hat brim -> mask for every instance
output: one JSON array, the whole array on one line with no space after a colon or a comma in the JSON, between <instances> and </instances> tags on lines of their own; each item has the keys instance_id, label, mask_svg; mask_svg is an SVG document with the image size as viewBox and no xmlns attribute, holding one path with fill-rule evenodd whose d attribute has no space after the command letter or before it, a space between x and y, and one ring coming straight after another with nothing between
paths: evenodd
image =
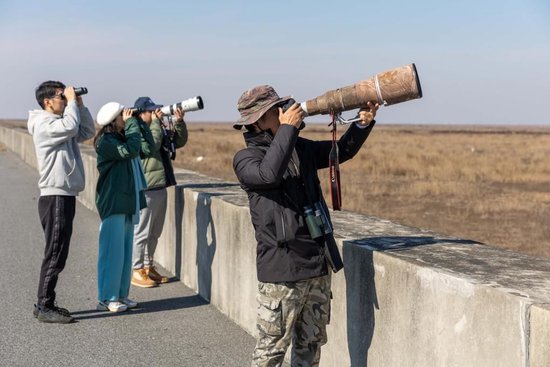
<instances>
[{"instance_id":1,"label":"hat brim","mask_svg":"<svg viewBox=\"0 0 550 367\"><path fill-rule=\"evenodd\" d=\"M291 96L280 97L279 99L268 104L261 109L252 114L245 117L241 117L234 125L234 128L238 129L242 126L249 125L254 123L260 119L269 109L278 104L289 100L293 97Z\"/></svg>"}]
</instances>

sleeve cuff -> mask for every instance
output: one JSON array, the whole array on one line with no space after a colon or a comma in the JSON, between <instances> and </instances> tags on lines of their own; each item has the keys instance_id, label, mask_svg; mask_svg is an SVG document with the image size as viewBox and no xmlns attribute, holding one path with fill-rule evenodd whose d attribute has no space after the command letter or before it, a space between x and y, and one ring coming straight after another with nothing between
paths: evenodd
<instances>
[{"instance_id":1,"label":"sleeve cuff","mask_svg":"<svg viewBox=\"0 0 550 367\"><path fill-rule=\"evenodd\" d=\"M364 129L370 127L375 121L376 120L372 120L368 125L364 125L364 126L359 124L358 122L355 122L355 125L360 129Z\"/></svg>"}]
</instances>

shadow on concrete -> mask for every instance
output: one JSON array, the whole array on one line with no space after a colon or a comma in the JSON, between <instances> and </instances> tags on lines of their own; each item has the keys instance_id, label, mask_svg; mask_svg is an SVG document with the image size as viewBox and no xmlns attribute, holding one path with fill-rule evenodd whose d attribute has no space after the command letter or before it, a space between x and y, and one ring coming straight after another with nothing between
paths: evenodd
<instances>
[{"instance_id":1,"label":"shadow on concrete","mask_svg":"<svg viewBox=\"0 0 550 367\"><path fill-rule=\"evenodd\" d=\"M199 193L196 205L196 232L197 244L196 257L198 288L198 293L208 301L211 299L212 275L212 265L217 246L215 225L212 220L211 209L211 200L212 196L224 195L215 193Z\"/></svg>"},{"instance_id":2,"label":"shadow on concrete","mask_svg":"<svg viewBox=\"0 0 550 367\"><path fill-rule=\"evenodd\" d=\"M126 312L115 313L111 312L98 311L95 309L72 312L71 314L75 319L76 321L80 321L88 319L92 319L110 317L128 316L140 314L176 310L203 306L208 304L208 302L198 295L192 295L194 296L177 297L144 302L140 302L138 308L132 309Z\"/></svg>"},{"instance_id":3,"label":"shadow on concrete","mask_svg":"<svg viewBox=\"0 0 550 367\"><path fill-rule=\"evenodd\" d=\"M352 367L361 366L366 366L368 355L368 351L370 347L374 331L375 324L374 309L379 309L374 276L373 251L365 251L349 243L344 243L343 251L344 269L344 274L346 285L347 336L350 359L350 364Z\"/></svg>"},{"instance_id":4,"label":"shadow on concrete","mask_svg":"<svg viewBox=\"0 0 550 367\"><path fill-rule=\"evenodd\" d=\"M379 236L360 239L344 243L343 249L344 271L346 286L347 336L351 367L362 366L368 366L368 355L375 329L375 310L379 310L375 280L375 272L373 258L374 251L403 251L415 247L429 245L462 244L466 245L479 244L479 242L468 240L441 238L426 236L415 237L411 236ZM370 251L365 251L366 246Z\"/></svg>"},{"instance_id":5,"label":"shadow on concrete","mask_svg":"<svg viewBox=\"0 0 550 367\"><path fill-rule=\"evenodd\" d=\"M184 200L184 193L183 189L176 187L174 192L175 196L174 218L175 228L175 265L174 263L175 269L174 280L180 280L182 276L181 274L182 258L183 236L183 230L182 232L183 224Z\"/></svg>"},{"instance_id":6,"label":"shadow on concrete","mask_svg":"<svg viewBox=\"0 0 550 367\"><path fill-rule=\"evenodd\" d=\"M209 182L211 183L183 183L177 184L178 188L184 189L189 188L195 189L202 188L215 188L236 187L240 187L240 183L227 182L213 183Z\"/></svg>"},{"instance_id":7,"label":"shadow on concrete","mask_svg":"<svg viewBox=\"0 0 550 367\"><path fill-rule=\"evenodd\" d=\"M424 236L377 236L352 241L356 245L364 246L374 251L395 251L406 250L413 247L429 245L462 244L467 245L478 244L482 243L471 240L446 238L442 237Z\"/></svg>"},{"instance_id":8,"label":"shadow on concrete","mask_svg":"<svg viewBox=\"0 0 550 367\"><path fill-rule=\"evenodd\" d=\"M217 188L238 187L237 183L224 182L218 183L208 183L180 183L175 186L175 200L176 204L175 209L175 223L182 223L185 205L185 197L184 190L189 188L194 189L209 188L213 189ZM176 245L175 250L175 279L181 279L181 269L183 260L182 255L183 242L184 240L183 225L176 225L175 236ZM186 177L186 174L178 173L176 175L177 179L185 181ZM208 193L208 195L213 196L222 195L222 193ZM199 210L197 206L197 217L199 214ZM211 222L211 216L207 219ZM198 220L197 222L197 228L199 228ZM199 231L197 231L197 235L199 235Z\"/></svg>"}]
</instances>

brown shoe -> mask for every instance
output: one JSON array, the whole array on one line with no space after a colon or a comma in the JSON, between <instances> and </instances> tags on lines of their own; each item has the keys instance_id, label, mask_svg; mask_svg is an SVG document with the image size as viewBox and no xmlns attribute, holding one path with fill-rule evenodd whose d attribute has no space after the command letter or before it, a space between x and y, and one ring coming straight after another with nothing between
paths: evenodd
<instances>
[{"instance_id":1,"label":"brown shoe","mask_svg":"<svg viewBox=\"0 0 550 367\"><path fill-rule=\"evenodd\" d=\"M167 283L169 280L169 278L158 273L158 272L154 266L149 266L151 267L146 267L145 269L149 278L158 283Z\"/></svg>"},{"instance_id":2,"label":"brown shoe","mask_svg":"<svg viewBox=\"0 0 550 367\"><path fill-rule=\"evenodd\" d=\"M158 284L147 275L147 271L144 269L134 269L132 275L131 284L135 286L145 288L149 288L158 286Z\"/></svg>"}]
</instances>

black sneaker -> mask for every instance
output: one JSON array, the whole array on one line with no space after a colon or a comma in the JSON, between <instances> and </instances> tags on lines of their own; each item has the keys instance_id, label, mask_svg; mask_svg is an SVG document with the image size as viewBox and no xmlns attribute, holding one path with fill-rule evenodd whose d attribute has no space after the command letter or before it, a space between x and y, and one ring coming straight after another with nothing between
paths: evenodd
<instances>
[{"instance_id":1,"label":"black sneaker","mask_svg":"<svg viewBox=\"0 0 550 367\"><path fill-rule=\"evenodd\" d=\"M69 315L67 310L67 314L61 311L58 307L51 309L46 308L42 308L38 310L37 319L42 322L49 323L70 323L74 321L74 318Z\"/></svg>"},{"instance_id":2,"label":"black sneaker","mask_svg":"<svg viewBox=\"0 0 550 367\"><path fill-rule=\"evenodd\" d=\"M71 316L70 312L66 309L61 307L54 306L53 309L62 314L67 316ZM34 306L33 314L35 318L38 316L39 312L39 308L35 303Z\"/></svg>"}]
</instances>

